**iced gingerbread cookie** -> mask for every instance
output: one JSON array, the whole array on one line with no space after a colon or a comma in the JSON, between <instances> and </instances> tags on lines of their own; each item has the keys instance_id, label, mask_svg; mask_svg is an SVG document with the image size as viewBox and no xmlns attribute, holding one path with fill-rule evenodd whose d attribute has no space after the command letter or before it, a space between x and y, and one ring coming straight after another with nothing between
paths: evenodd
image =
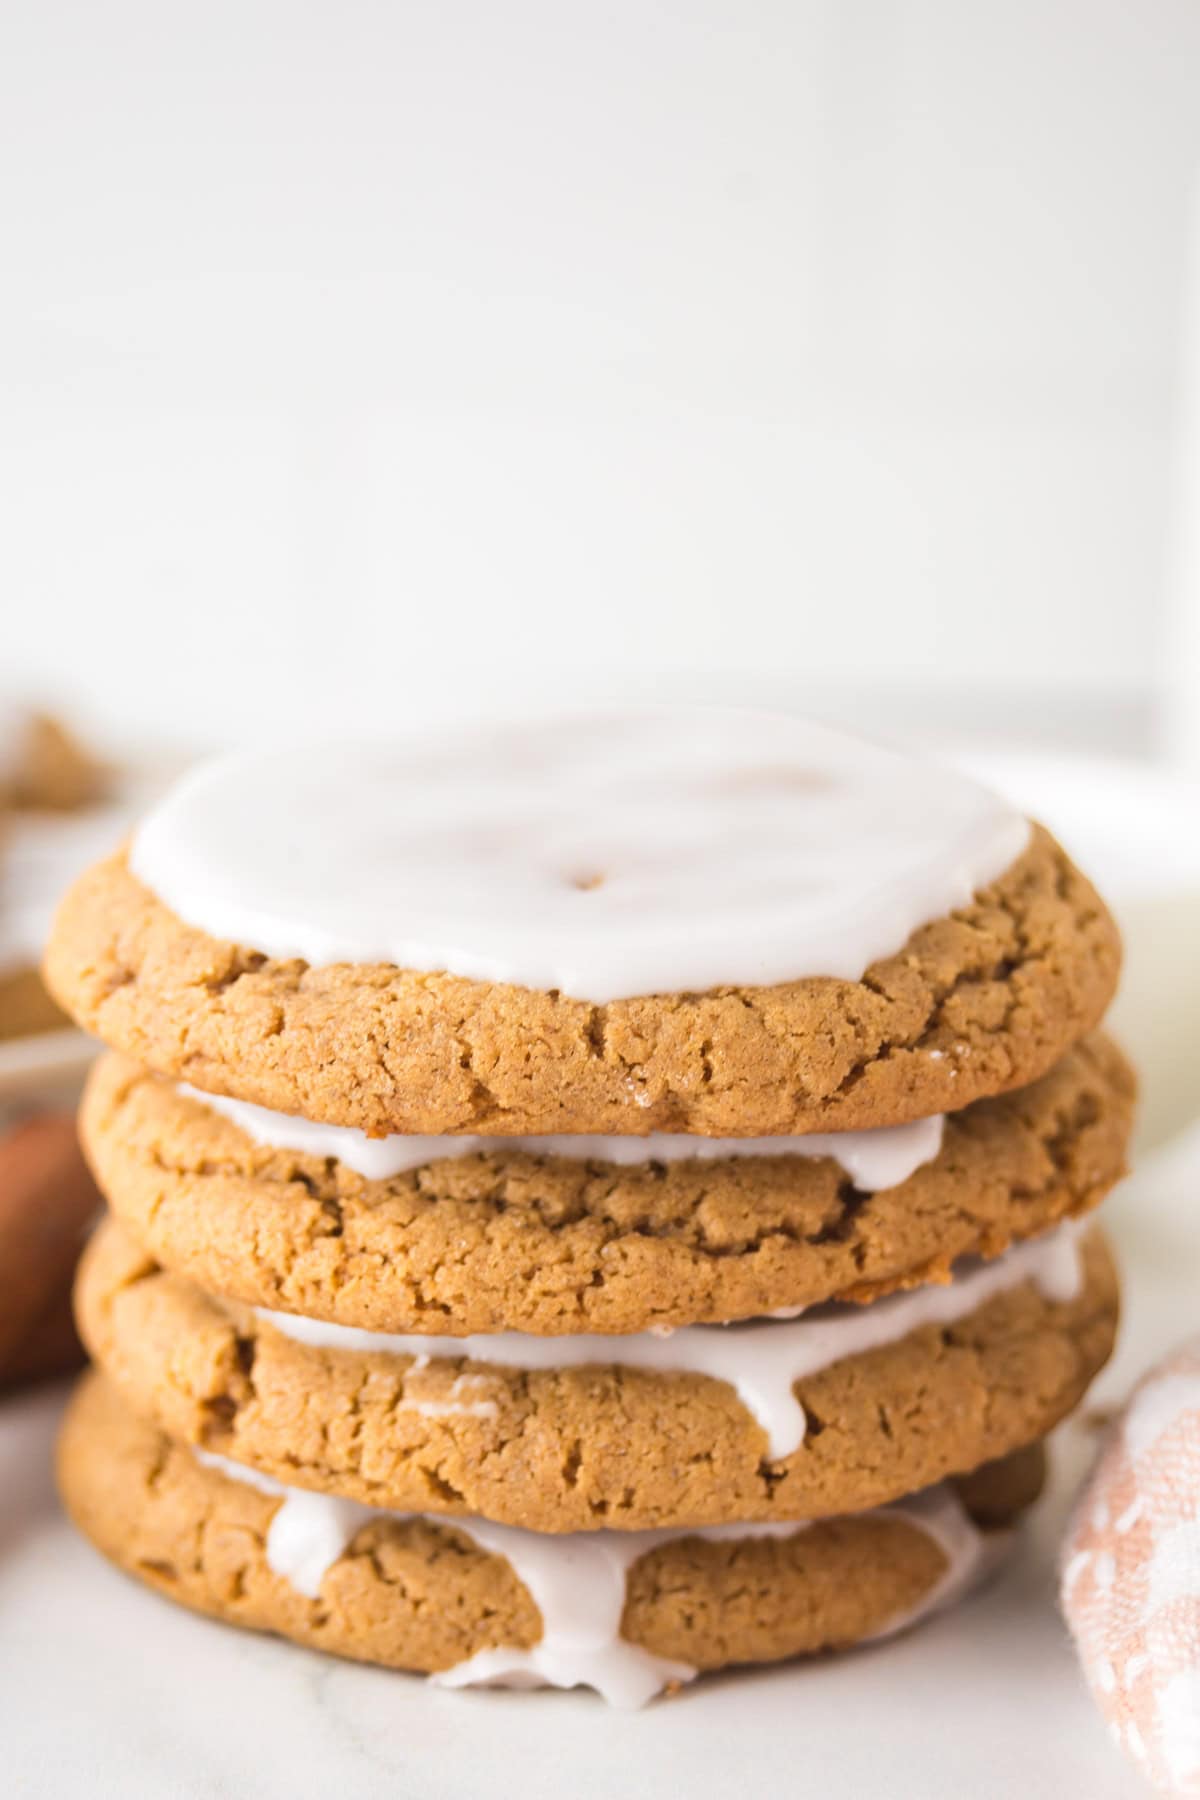
<instances>
[{"instance_id":1,"label":"iced gingerbread cookie","mask_svg":"<svg viewBox=\"0 0 1200 1800\"><path fill-rule=\"evenodd\" d=\"M1115 987L1120 952L1114 925L1095 892L1051 838L967 778L782 715L679 709L418 738L371 749L305 748L231 758L191 775L145 820L128 850L85 875L62 903L45 964L51 990L80 1023L146 1066L212 1092L367 1133L788 1135L889 1126L952 1109L1035 1080L1097 1023Z\"/></svg>"},{"instance_id":2,"label":"iced gingerbread cookie","mask_svg":"<svg viewBox=\"0 0 1200 1800\"><path fill-rule=\"evenodd\" d=\"M989 1263L963 1267L950 1284L797 1317L624 1336L543 1338L516 1333L460 1339L372 1334L224 1301L157 1267L121 1226L111 1222L92 1240L76 1288L79 1328L90 1353L136 1409L169 1433L288 1481L371 1503L450 1514L474 1513L541 1532L810 1518L882 1504L1039 1439L1073 1408L1111 1351L1117 1315L1116 1279L1104 1240L1066 1225Z\"/></svg>"},{"instance_id":3,"label":"iced gingerbread cookie","mask_svg":"<svg viewBox=\"0 0 1200 1800\"><path fill-rule=\"evenodd\" d=\"M244 1301L382 1331L579 1333L625 1332L743 1318L834 1299L872 1300L893 1289L945 1276L952 1262L969 1255L989 1255L1094 1206L1122 1173L1135 1093L1131 1071L1114 1045L1097 1035L1075 1048L1039 1083L947 1116L877 1131L786 1139L618 1138L490 1139L396 1137L379 1140L189 1091L112 1053L95 1065L81 1115L83 1142L114 1210L159 1262L210 1289Z\"/></svg>"},{"instance_id":4,"label":"iced gingerbread cookie","mask_svg":"<svg viewBox=\"0 0 1200 1800\"><path fill-rule=\"evenodd\" d=\"M742 1663L765 1663L890 1635L954 1600L988 1571L1009 1534L1005 1528L1037 1495L1043 1467L1040 1448L879 1512L810 1525L735 1526L708 1532L595 1533L551 1540L485 1522L390 1514L281 1486L188 1451L127 1411L110 1387L94 1375L82 1384L68 1415L59 1450L60 1486L73 1520L106 1556L160 1592L200 1611L346 1657L431 1674L444 1686L513 1684L594 1687L616 1706L634 1707L706 1670Z\"/></svg>"}]
</instances>

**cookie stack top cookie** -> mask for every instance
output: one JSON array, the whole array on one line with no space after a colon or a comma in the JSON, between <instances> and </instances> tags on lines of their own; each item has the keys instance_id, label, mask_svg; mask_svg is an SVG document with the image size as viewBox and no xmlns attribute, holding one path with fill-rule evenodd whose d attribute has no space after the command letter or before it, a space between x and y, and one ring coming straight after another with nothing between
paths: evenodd
<instances>
[{"instance_id":1,"label":"cookie stack top cookie","mask_svg":"<svg viewBox=\"0 0 1200 1800\"><path fill-rule=\"evenodd\" d=\"M784 716L667 711L348 750L308 749L229 759L186 780L139 829L128 854L99 865L66 898L48 954L47 975L65 1005L109 1044L207 1091L371 1134L799 1134L879 1128L942 1112L1036 1079L1099 1020L1115 988L1118 935L1095 891L1050 836L966 778Z\"/></svg>"}]
</instances>

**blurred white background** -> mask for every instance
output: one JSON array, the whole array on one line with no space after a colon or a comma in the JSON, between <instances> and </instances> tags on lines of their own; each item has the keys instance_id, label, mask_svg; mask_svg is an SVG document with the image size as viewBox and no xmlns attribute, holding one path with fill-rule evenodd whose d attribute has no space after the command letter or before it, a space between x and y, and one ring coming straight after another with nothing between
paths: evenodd
<instances>
[{"instance_id":1,"label":"blurred white background","mask_svg":"<svg viewBox=\"0 0 1200 1800\"><path fill-rule=\"evenodd\" d=\"M675 688L730 697L763 694L846 716L1142 750L1155 745L1178 658L1171 608L1189 243L1200 142L1200 11L1191 0L620 0L604 6L549 0L218 0L184 9L143 0L41 0L0 14L0 456L3 685L51 698L108 738L205 744L297 723L405 719L434 708Z\"/></svg>"},{"instance_id":2,"label":"blurred white background","mask_svg":"<svg viewBox=\"0 0 1200 1800\"><path fill-rule=\"evenodd\" d=\"M1103 1404L1195 1317L1200 956L1200 733L1200 4L1195 0L102 0L0 0L0 694L45 700L102 746L189 751L251 736L409 723L432 712L669 693L793 704L873 730L937 737L1057 828L1117 906L1129 949L1115 1024L1144 1073L1143 1172L1110 1209L1130 1267L1130 1331ZM355 1793L478 1786L481 1740L351 1671L295 1679L263 1644L232 1661L187 1620L178 1655L146 1655L144 1630L52 1525L5 1563L14 1643L4 1759L59 1792L193 1792L335 1769ZM1007 1791L1126 1792L1085 1702L1050 1595L1067 1480L1017 1581L992 1590L982 1628L903 1668L857 1660L846 1691L798 1711L791 1689L728 1689L726 1712L649 1714L631 1763L665 1792L783 1788L804 1767L905 1793ZM486 1753L523 1784L603 1788L608 1727L569 1710L561 1737L486 1719ZM7 1440L19 1530L50 1515L48 1415ZM54 1050L41 1062L18 1044L8 1080L75 1079L88 1046ZM932 1773L923 1699L952 1694Z\"/></svg>"}]
</instances>

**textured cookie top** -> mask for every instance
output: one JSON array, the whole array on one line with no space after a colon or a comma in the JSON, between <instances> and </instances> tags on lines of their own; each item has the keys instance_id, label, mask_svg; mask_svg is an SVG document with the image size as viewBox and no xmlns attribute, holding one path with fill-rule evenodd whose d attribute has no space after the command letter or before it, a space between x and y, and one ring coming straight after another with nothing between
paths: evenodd
<instances>
[{"instance_id":1,"label":"textured cookie top","mask_svg":"<svg viewBox=\"0 0 1200 1800\"><path fill-rule=\"evenodd\" d=\"M227 758L194 772L153 810L133 838L130 868L177 916L213 936L249 944L271 957L313 963L384 964L566 995L599 1004L641 995L767 985L819 975L858 981L872 962L899 949L913 929L967 902L1026 848L1029 826L1017 812L965 776L780 713L677 707L435 733L358 747L312 744Z\"/></svg>"},{"instance_id":2,"label":"textured cookie top","mask_svg":"<svg viewBox=\"0 0 1200 1800\"><path fill-rule=\"evenodd\" d=\"M44 965L51 990L85 1028L157 1071L213 1092L371 1133L646 1133L657 1131L747 1136L874 1128L942 1112L1034 1080L1099 1021L1115 987L1120 960L1116 928L1094 890L1049 835L1037 828L1017 862L955 912L919 928L897 954L871 964L860 981L815 977L768 987L729 987L591 1004L564 995L376 964L309 965L211 936L185 923L135 877L121 855L100 863L77 882L60 907Z\"/></svg>"},{"instance_id":3,"label":"textured cookie top","mask_svg":"<svg viewBox=\"0 0 1200 1800\"><path fill-rule=\"evenodd\" d=\"M92 1073L79 1122L87 1153L115 1211L160 1261L207 1287L245 1301L375 1330L436 1332L625 1332L745 1317L837 1298L867 1299L944 1273L956 1257L987 1254L1096 1204L1122 1171L1133 1106L1133 1077L1115 1046L1098 1036L1082 1043L1033 1086L950 1114L937 1152L890 1186L868 1194L829 1154L655 1162L650 1138L641 1162L534 1153L530 1140L505 1140L456 1156L367 1177L335 1157L257 1141L216 1110L116 1054L100 1058ZM720 1152L723 1142L694 1140Z\"/></svg>"}]
</instances>

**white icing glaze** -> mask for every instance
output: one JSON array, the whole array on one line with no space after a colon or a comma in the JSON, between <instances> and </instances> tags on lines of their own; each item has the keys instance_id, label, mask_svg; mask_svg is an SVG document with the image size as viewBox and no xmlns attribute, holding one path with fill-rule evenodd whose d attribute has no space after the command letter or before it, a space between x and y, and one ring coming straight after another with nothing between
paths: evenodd
<instances>
[{"instance_id":1,"label":"white icing glaze","mask_svg":"<svg viewBox=\"0 0 1200 1800\"><path fill-rule=\"evenodd\" d=\"M860 1191L874 1191L899 1185L938 1155L941 1145L945 1118L938 1114L904 1125L867 1131L758 1138L720 1138L654 1132L645 1136L568 1134L533 1136L425 1136L401 1133L374 1140L358 1129L327 1125L181 1085L180 1091L227 1118L257 1144L321 1158L333 1157L369 1180L383 1180L433 1162L476 1154L524 1151L534 1154L624 1165L751 1156L832 1157Z\"/></svg>"},{"instance_id":2,"label":"white icing glaze","mask_svg":"<svg viewBox=\"0 0 1200 1800\"><path fill-rule=\"evenodd\" d=\"M597 1003L635 995L783 982L812 975L859 979L872 961L899 950L915 928L958 907L1011 864L1028 843L1028 824L1006 804L965 777L784 714L724 709L664 708L422 735L371 746L297 746L224 759L193 772L149 814L132 843L131 868L182 919L214 935L315 964L379 962L564 993Z\"/></svg>"},{"instance_id":3,"label":"white icing glaze","mask_svg":"<svg viewBox=\"0 0 1200 1800\"><path fill-rule=\"evenodd\" d=\"M484 1650L430 1679L440 1686L593 1687L612 1706L629 1709L643 1706L669 1682L689 1682L698 1672L689 1665L660 1658L620 1636L628 1572L640 1558L663 1543L684 1538L736 1541L759 1537L787 1538L808 1528L804 1522L742 1523L688 1530L540 1534L479 1519L395 1513L335 1497L289 1487L229 1459L196 1450L198 1461L283 1502L271 1519L265 1552L270 1568L308 1598L318 1598L325 1575L365 1525L379 1519L425 1518L435 1526L464 1533L483 1551L505 1558L536 1604L543 1621L543 1638L531 1648L501 1647ZM947 1559L944 1574L915 1607L887 1623L874 1637L888 1637L950 1602L981 1576L989 1562L983 1539L948 1484L902 1500L872 1515L903 1519L932 1537Z\"/></svg>"},{"instance_id":4,"label":"white icing glaze","mask_svg":"<svg viewBox=\"0 0 1200 1800\"><path fill-rule=\"evenodd\" d=\"M793 1385L836 1362L894 1342L927 1325L945 1325L964 1318L994 1296L1032 1280L1049 1300L1066 1301L1076 1296L1082 1279L1076 1227L1068 1222L1046 1236L1016 1245L994 1261L962 1264L949 1285L930 1285L884 1298L868 1306L847 1304L812 1308L798 1317L620 1335L582 1334L546 1338L518 1332L457 1337L379 1333L260 1308L257 1315L270 1326L301 1343L358 1352L381 1352L417 1358L409 1374L426 1369L432 1359L468 1359L479 1363L530 1370L613 1364L668 1373L693 1372L729 1383L767 1435L768 1454L774 1461L792 1454L804 1439L806 1420Z\"/></svg>"},{"instance_id":5,"label":"white icing glaze","mask_svg":"<svg viewBox=\"0 0 1200 1800\"><path fill-rule=\"evenodd\" d=\"M463 1397L465 1389L487 1387L488 1379L485 1375L462 1373L451 1384L449 1399L442 1401L427 1400L406 1402L406 1409L425 1417L463 1416L469 1417L492 1418L498 1416L499 1408L497 1401L486 1398L475 1400ZM417 1373L429 1364L429 1357L419 1357L410 1365L409 1374Z\"/></svg>"}]
</instances>

